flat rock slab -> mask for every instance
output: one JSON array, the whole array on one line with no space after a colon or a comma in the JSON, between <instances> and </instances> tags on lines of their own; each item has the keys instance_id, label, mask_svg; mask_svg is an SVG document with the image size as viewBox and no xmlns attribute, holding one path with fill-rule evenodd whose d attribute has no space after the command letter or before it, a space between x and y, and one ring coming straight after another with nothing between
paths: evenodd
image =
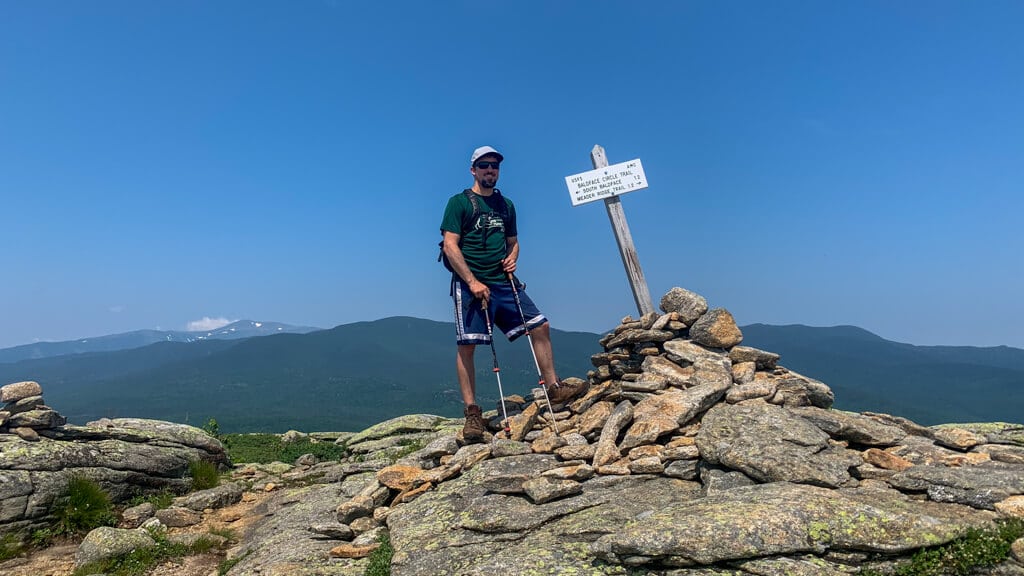
<instances>
[{"instance_id":1,"label":"flat rock slab","mask_svg":"<svg viewBox=\"0 0 1024 576\"><path fill-rule=\"evenodd\" d=\"M84 443L55 441L44 439L38 442L16 444L10 443L0 444L0 469L57 472L71 468L99 468L138 472L157 477L180 478L187 473L190 461L199 459L199 453L179 446L175 448L147 443L135 443L109 439Z\"/></svg>"},{"instance_id":2,"label":"flat rock slab","mask_svg":"<svg viewBox=\"0 0 1024 576\"><path fill-rule=\"evenodd\" d=\"M991 423L958 424L954 425L959 428L965 429L985 437L987 442L994 444L1001 444L1014 445L1024 447L1024 424L1018 423L995 422ZM953 425L941 425L933 428L940 428Z\"/></svg>"},{"instance_id":3,"label":"flat rock slab","mask_svg":"<svg viewBox=\"0 0 1024 576\"><path fill-rule=\"evenodd\" d=\"M952 502L982 509L994 509L995 504L1012 496L1024 494L1024 465L987 466L965 467L954 468L941 466L913 466L890 477L887 482L894 487L902 490L926 492L930 499L940 502Z\"/></svg>"},{"instance_id":4,"label":"flat rock slab","mask_svg":"<svg viewBox=\"0 0 1024 576\"><path fill-rule=\"evenodd\" d=\"M595 566L590 544L602 536L616 532L631 519L654 513L667 503L685 501L698 496L699 484L661 477L600 477L582 483L582 493L535 506L526 497L490 493L480 485L480 467L450 482L391 512L388 521L395 553L391 568L391 576L423 576L441 574L456 574L468 576L520 576L546 574L584 575L623 574L621 566Z\"/></svg>"},{"instance_id":5,"label":"flat rock slab","mask_svg":"<svg viewBox=\"0 0 1024 576\"><path fill-rule=\"evenodd\" d=\"M702 425L697 437L697 445L703 458L709 462L737 470L760 482L787 481L829 487L837 487L850 482L849 468L864 463L858 454L830 447L828 435L812 423L782 407L761 402L741 405L719 404L709 410L702 419Z\"/></svg>"},{"instance_id":6,"label":"flat rock slab","mask_svg":"<svg viewBox=\"0 0 1024 576\"><path fill-rule=\"evenodd\" d=\"M202 450L211 455L224 455L224 448L222 444L199 428L187 425L157 420L137 418L114 418L89 422L85 427L65 426L58 431L51 431L55 439L89 440L100 438L107 438L136 443L168 443ZM227 463L226 457L213 459L219 463Z\"/></svg>"},{"instance_id":7,"label":"flat rock slab","mask_svg":"<svg viewBox=\"0 0 1024 576\"><path fill-rule=\"evenodd\" d=\"M524 492L523 483L538 477L544 472L562 466L561 462L554 456L549 454L525 454L491 459L484 461L478 465L477 470L481 486L490 491L496 493L512 494Z\"/></svg>"},{"instance_id":8,"label":"flat rock slab","mask_svg":"<svg viewBox=\"0 0 1024 576\"><path fill-rule=\"evenodd\" d=\"M400 434L434 431L449 420L435 415L421 414L400 416L399 417L379 423L353 435L347 439L347 445L351 446L363 442L380 439Z\"/></svg>"},{"instance_id":9,"label":"flat rock slab","mask_svg":"<svg viewBox=\"0 0 1024 576\"><path fill-rule=\"evenodd\" d=\"M912 500L893 490L830 489L789 483L774 483L735 488L705 498L668 504L653 514L630 522L618 532L601 537L594 545L595 554L612 563L627 561L632 565L647 563L674 566L708 565L720 562L805 553L821 554L829 550L894 553L948 542L970 528L987 524L995 515L961 506L940 505L932 502Z\"/></svg>"},{"instance_id":10,"label":"flat rock slab","mask_svg":"<svg viewBox=\"0 0 1024 576\"><path fill-rule=\"evenodd\" d=\"M239 502L242 498L244 489L239 483L228 482L213 488L197 491L174 499L174 505L188 508L197 511L202 511L208 508L222 508Z\"/></svg>"},{"instance_id":11,"label":"flat rock slab","mask_svg":"<svg viewBox=\"0 0 1024 576\"><path fill-rule=\"evenodd\" d=\"M884 447L896 445L907 436L906 432L899 427L883 423L865 416L820 408L813 406L790 408L792 413L807 419L834 438L866 446L880 446Z\"/></svg>"}]
</instances>

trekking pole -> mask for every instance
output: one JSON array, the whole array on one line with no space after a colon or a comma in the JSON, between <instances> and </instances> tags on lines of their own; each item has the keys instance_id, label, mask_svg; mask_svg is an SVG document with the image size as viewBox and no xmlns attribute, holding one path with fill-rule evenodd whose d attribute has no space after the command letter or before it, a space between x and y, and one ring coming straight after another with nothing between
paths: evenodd
<instances>
[{"instance_id":1,"label":"trekking pole","mask_svg":"<svg viewBox=\"0 0 1024 576\"><path fill-rule=\"evenodd\" d=\"M542 391L551 419L551 424L556 436L560 435L554 416L554 412L552 408L543 376L540 368L529 327L522 308L514 277L512 273L508 273L509 281L511 285L516 305L523 323L524 330L525 330L538 374L538 381Z\"/></svg>"},{"instance_id":2,"label":"trekking pole","mask_svg":"<svg viewBox=\"0 0 1024 576\"><path fill-rule=\"evenodd\" d=\"M489 313L486 301L482 301L486 324L492 352L493 362L493 371L496 375L500 398L501 407L504 419L503 422L503 428L507 436L511 438L511 431L509 426L504 394L502 389L500 373L500 369L497 358Z\"/></svg>"}]
</instances>

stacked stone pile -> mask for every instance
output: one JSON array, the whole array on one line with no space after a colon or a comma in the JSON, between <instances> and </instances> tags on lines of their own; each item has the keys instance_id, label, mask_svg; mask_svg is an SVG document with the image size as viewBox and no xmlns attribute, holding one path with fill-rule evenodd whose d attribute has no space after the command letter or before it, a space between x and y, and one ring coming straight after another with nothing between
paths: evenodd
<instances>
[{"instance_id":1,"label":"stacked stone pile","mask_svg":"<svg viewBox=\"0 0 1024 576\"><path fill-rule=\"evenodd\" d=\"M0 387L0 402L5 403L0 411L0 434L14 434L27 441L37 441L39 437L38 431L51 429L66 424L66 418L44 404L42 396L42 387L32 380L10 384Z\"/></svg>"},{"instance_id":2,"label":"stacked stone pile","mask_svg":"<svg viewBox=\"0 0 1024 576\"><path fill-rule=\"evenodd\" d=\"M926 428L896 416L832 411L833 394L826 384L779 366L779 355L741 345L742 335L728 310L711 309L701 296L676 287L661 300L662 313L626 319L600 342L604 351L594 355L588 393L549 415L542 400L504 399L513 411L506 434L497 415L492 416L493 440L465 446L450 434L359 481L364 485L337 508L337 520L355 536L387 527L396 550L392 574L491 573L525 574L519 559L532 553L535 573L555 573L569 566L602 564L608 568L578 573L618 574L627 567L643 567L650 574L842 574L862 565L883 566L897 555L951 540L969 528L987 525L1000 515L1024 515L1024 443L1013 425L987 436L961 428ZM373 546L341 544L331 554L348 558L366 554ZM694 566L710 566L737 571L699 572Z\"/></svg>"}]
</instances>

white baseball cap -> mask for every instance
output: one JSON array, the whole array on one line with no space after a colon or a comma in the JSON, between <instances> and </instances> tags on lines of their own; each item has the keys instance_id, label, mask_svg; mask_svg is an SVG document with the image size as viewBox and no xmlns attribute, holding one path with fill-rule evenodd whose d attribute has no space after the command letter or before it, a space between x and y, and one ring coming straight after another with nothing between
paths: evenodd
<instances>
[{"instance_id":1,"label":"white baseball cap","mask_svg":"<svg viewBox=\"0 0 1024 576\"><path fill-rule=\"evenodd\" d=\"M491 154L497 156L499 161L503 161L503 155L494 148L490 146L483 146L476 149L473 153L471 157L471 164L475 164L478 159L486 155Z\"/></svg>"}]
</instances>

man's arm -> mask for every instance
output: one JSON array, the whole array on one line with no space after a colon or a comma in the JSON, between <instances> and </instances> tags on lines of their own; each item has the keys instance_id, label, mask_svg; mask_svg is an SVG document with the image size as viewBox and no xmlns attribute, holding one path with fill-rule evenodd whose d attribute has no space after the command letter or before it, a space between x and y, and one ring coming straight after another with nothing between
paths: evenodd
<instances>
[{"instance_id":1,"label":"man's arm","mask_svg":"<svg viewBox=\"0 0 1024 576\"><path fill-rule=\"evenodd\" d=\"M516 265L520 251L517 236L509 236L511 237L506 237L507 255L502 261L503 269L506 273L514 273L516 269Z\"/></svg>"},{"instance_id":2,"label":"man's arm","mask_svg":"<svg viewBox=\"0 0 1024 576\"><path fill-rule=\"evenodd\" d=\"M470 270L459 245L460 235L449 231L443 231L443 251L456 275L460 277L468 286L474 297L478 298L485 301L489 299L489 288L484 284L478 281Z\"/></svg>"}]
</instances>

